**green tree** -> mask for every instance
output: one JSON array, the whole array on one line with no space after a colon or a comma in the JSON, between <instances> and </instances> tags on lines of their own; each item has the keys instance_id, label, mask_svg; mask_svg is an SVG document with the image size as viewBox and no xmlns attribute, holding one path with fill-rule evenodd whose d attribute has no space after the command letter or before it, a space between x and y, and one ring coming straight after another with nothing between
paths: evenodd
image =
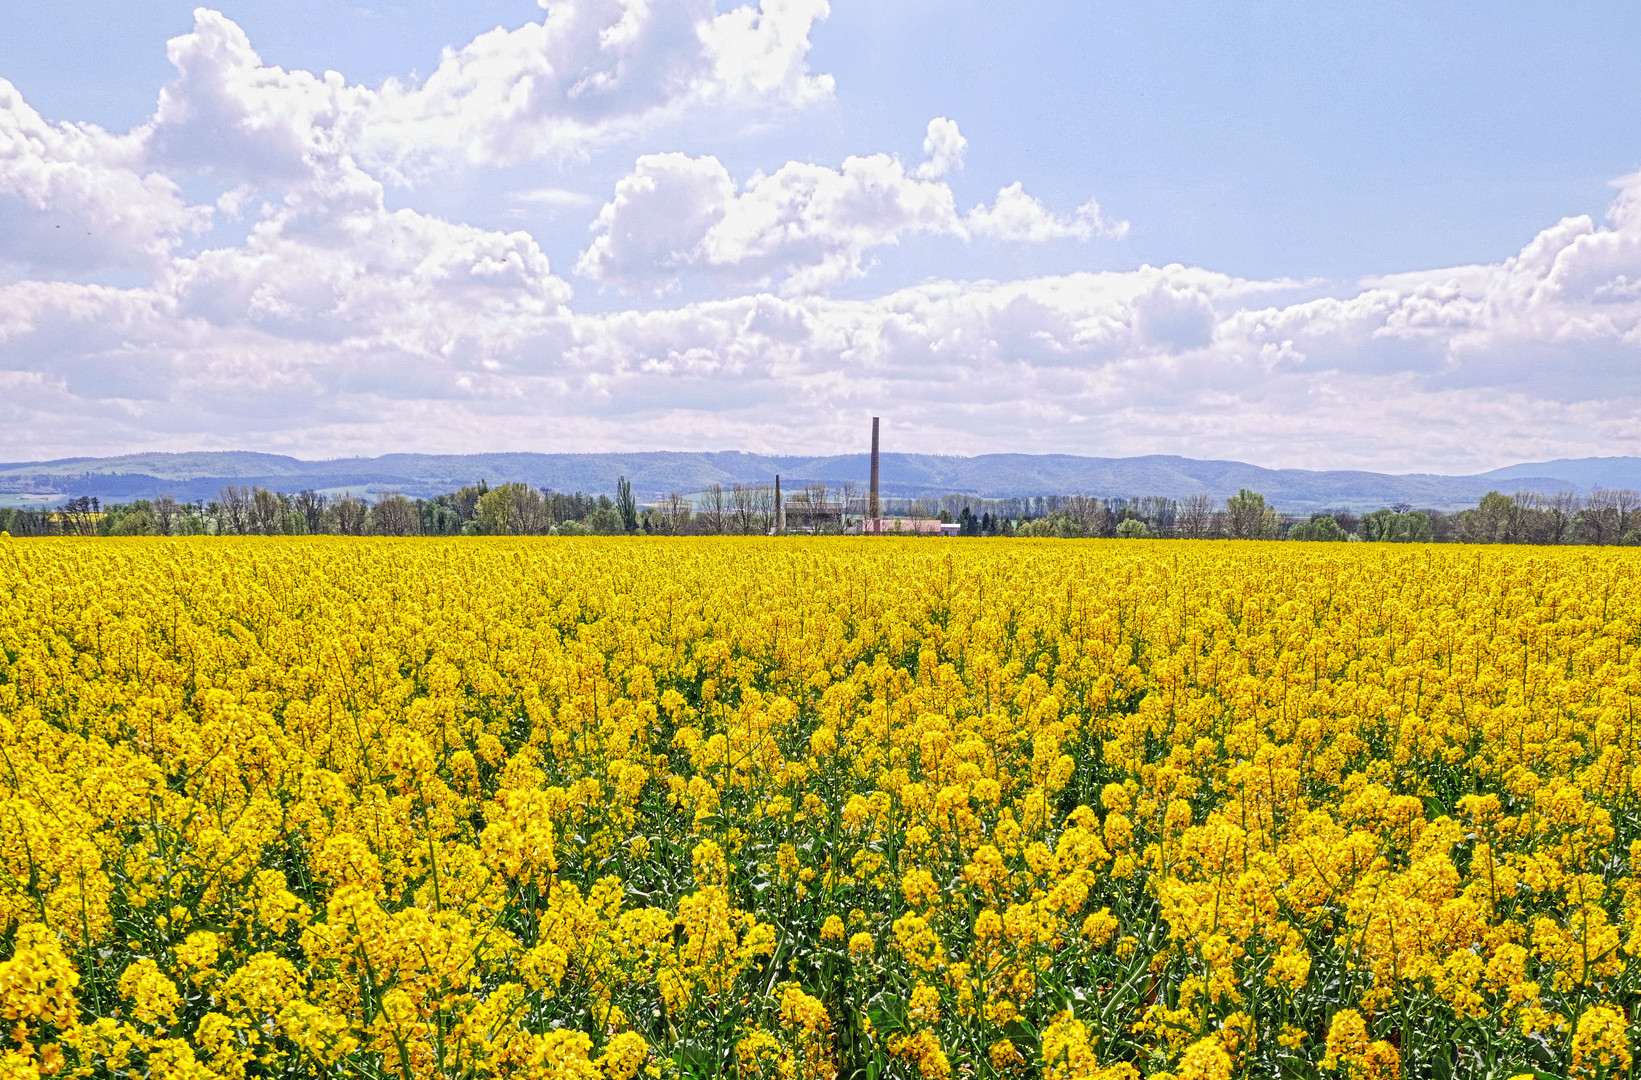
<instances>
[{"instance_id":1,"label":"green tree","mask_svg":"<svg viewBox=\"0 0 1641 1080\"><path fill-rule=\"evenodd\" d=\"M1063 510L1055 510L1047 515L1022 522L1015 533L1018 537L1081 538L1086 535L1083 524Z\"/></svg>"},{"instance_id":2,"label":"green tree","mask_svg":"<svg viewBox=\"0 0 1641 1080\"><path fill-rule=\"evenodd\" d=\"M105 515L98 523L98 530L101 535L119 536L152 535L158 531L155 525L151 503L146 500L137 500L130 504L107 507Z\"/></svg>"},{"instance_id":3,"label":"green tree","mask_svg":"<svg viewBox=\"0 0 1641 1080\"><path fill-rule=\"evenodd\" d=\"M1275 539L1280 535L1281 521L1274 508L1268 505L1262 494L1245 488L1239 490L1237 495L1226 500L1226 534L1233 539Z\"/></svg>"},{"instance_id":4,"label":"green tree","mask_svg":"<svg viewBox=\"0 0 1641 1080\"><path fill-rule=\"evenodd\" d=\"M1427 543L1433 541L1433 530L1429 516L1421 511L1398 512L1390 509L1382 509L1363 516L1359 528L1359 534L1363 540L1378 542L1413 543Z\"/></svg>"},{"instance_id":5,"label":"green tree","mask_svg":"<svg viewBox=\"0 0 1641 1080\"><path fill-rule=\"evenodd\" d=\"M541 535L547 532L550 524L544 500L539 492L524 483L507 483L488 490L477 499L474 520L485 535Z\"/></svg>"},{"instance_id":6,"label":"green tree","mask_svg":"<svg viewBox=\"0 0 1641 1080\"><path fill-rule=\"evenodd\" d=\"M1288 539L1300 541L1339 542L1347 541L1351 536L1338 523L1333 516L1322 515L1293 527L1288 534Z\"/></svg>"},{"instance_id":7,"label":"green tree","mask_svg":"<svg viewBox=\"0 0 1641 1080\"><path fill-rule=\"evenodd\" d=\"M584 523L589 532L601 535L618 535L625 531L622 516L618 508L607 495L600 495L595 506L588 512Z\"/></svg>"},{"instance_id":8,"label":"green tree","mask_svg":"<svg viewBox=\"0 0 1641 1080\"><path fill-rule=\"evenodd\" d=\"M618 476L617 485L617 496L616 503L622 522L624 531L628 533L637 532L639 527L639 516L630 483L624 476Z\"/></svg>"},{"instance_id":9,"label":"green tree","mask_svg":"<svg viewBox=\"0 0 1641 1080\"><path fill-rule=\"evenodd\" d=\"M1495 543L1515 543L1519 536L1521 508L1512 497L1496 491L1490 491L1482 497L1477 507L1460 513L1458 525L1460 539L1466 542Z\"/></svg>"}]
</instances>

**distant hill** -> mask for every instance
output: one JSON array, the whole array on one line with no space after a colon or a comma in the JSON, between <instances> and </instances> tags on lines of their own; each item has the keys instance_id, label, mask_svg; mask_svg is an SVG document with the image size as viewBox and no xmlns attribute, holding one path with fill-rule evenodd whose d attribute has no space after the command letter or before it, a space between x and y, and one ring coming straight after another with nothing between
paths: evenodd
<instances>
[{"instance_id":1,"label":"distant hill","mask_svg":"<svg viewBox=\"0 0 1641 1080\"><path fill-rule=\"evenodd\" d=\"M1520 477L1555 477L1563 479L1580 490L1591 490L1601 488L1618 488L1641 489L1641 457L1598 457L1579 459L1561 459L1545 462L1514 465L1480 474L1480 478L1504 484L1513 482Z\"/></svg>"},{"instance_id":2,"label":"distant hill","mask_svg":"<svg viewBox=\"0 0 1641 1080\"><path fill-rule=\"evenodd\" d=\"M0 464L0 501L50 501L85 495L116 502L169 494L181 500L213 499L226 484L257 485L291 493L306 488L375 498L390 490L421 498L486 479L489 483L520 482L561 491L614 492L617 476L627 476L640 500L701 491L713 483L771 482L778 473L789 490L808 482L867 484L867 454L816 457L759 455L736 452L572 454L505 453L466 455L391 454L378 457L309 461L279 455L232 452L164 453ZM1516 465L1473 476L1269 469L1241 462L1162 456L1099 458L1059 455L996 454L967 457L885 453L882 459L882 493L892 497L938 496L955 493L987 498L1076 493L1109 497L1211 495L1220 499L1244 487L1260 491L1281 510L1298 513L1325 508L1369 509L1401 503L1438 510L1471 506L1488 490L1586 491L1600 487L1641 488L1641 457L1571 459Z\"/></svg>"}]
</instances>

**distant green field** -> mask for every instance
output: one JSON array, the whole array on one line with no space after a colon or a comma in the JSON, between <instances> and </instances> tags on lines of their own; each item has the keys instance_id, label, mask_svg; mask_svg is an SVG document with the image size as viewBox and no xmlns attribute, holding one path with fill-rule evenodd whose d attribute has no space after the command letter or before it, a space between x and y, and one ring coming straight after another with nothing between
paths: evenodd
<instances>
[{"instance_id":1,"label":"distant green field","mask_svg":"<svg viewBox=\"0 0 1641 1080\"><path fill-rule=\"evenodd\" d=\"M54 505L62 501L64 497L59 495L36 495L0 493L0 508L8 508L15 509Z\"/></svg>"}]
</instances>

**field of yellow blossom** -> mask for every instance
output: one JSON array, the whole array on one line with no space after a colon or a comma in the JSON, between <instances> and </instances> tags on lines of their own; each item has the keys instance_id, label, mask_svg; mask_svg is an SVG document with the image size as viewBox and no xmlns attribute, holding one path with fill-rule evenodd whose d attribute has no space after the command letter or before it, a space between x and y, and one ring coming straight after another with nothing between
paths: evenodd
<instances>
[{"instance_id":1,"label":"field of yellow blossom","mask_svg":"<svg viewBox=\"0 0 1641 1080\"><path fill-rule=\"evenodd\" d=\"M722 539L358 540L0 540L0 1077L762 1078L769 1080L1464 1078L1631 1076L1641 1001L1641 558L1626 550L1192 542Z\"/></svg>"}]
</instances>

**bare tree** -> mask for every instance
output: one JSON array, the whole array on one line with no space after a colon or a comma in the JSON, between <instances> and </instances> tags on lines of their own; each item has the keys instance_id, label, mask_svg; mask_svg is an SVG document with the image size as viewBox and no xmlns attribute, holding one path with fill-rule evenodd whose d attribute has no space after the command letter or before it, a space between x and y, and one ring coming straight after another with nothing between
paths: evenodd
<instances>
[{"instance_id":1,"label":"bare tree","mask_svg":"<svg viewBox=\"0 0 1641 1080\"><path fill-rule=\"evenodd\" d=\"M721 533L725 531L726 509L725 490L721 483L713 482L704 493L701 510L701 516L712 533Z\"/></svg>"},{"instance_id":2,"label":"bare tree","mask_svg":"<svg viewBox=\"0 0 1641 1080\"><path fill-rule=\"evenodd\" d=\"M61 531L66 535L93 536L98 533L98 523L103 517L98 499L94 497L82 496L66 501L56 515Z\"/></svg>"},{"instance_id":3,"label":"bare tree","mask_svg":"<svg viewBox=\"0 0 1641 1080\"><path fill-rule=\"evenodd\" d=\"M681 535L688 531L692 515L692 509L689 501L677 492L669 492L658 509L655 519L660 531L667 535Z\"/></svg>"},{"instance_id":4,"label":"bare tree","mask_svg":"<svg viewBox=\"0 0 1641 1080\"><path fill-rule=\"evenodd\" d=\"M370 531L375 535L388 536L412 536L420 534L420 516L414 504L400 493L388 493L369 510Z\"/></svg>"},{"instance_id":5,"label":"bare tree","mask_svg":"<svg viewBox=\"0 0 1641 1080\"><path fill-rule=\"evenodd\" d=\"M729 502L735 531L743 535L752 532L754 523L755 495L752 485L736 482L730 487Z\"/></svg>"},{"instance_id":6,"label":"bare tree","mask_svg":"<svg viewBox=\"0 0 1641 1080\"><path fill-rule=\"evenodd\" d=\"M1513 506L1509 515L1511 543L1548 543L1549 527L1546 511L1548 502L1547 498L1537 491L1519 490L1512 498Z\"/></svg>"},{"instance_id":7,"label":"bare tree","mask_svg":"<svg viewBox=\"0 0 1641 1080\"><path fill-rule=\"evenodd\" d=\"M758 533L769 533L774 527L775 510L774 489L771 485L761 484L756 487L754 503L754 517Z\"/></svg>"},{"instance_id":8,"label":"bare tree","mask_svg":"<svg viewBox=\"0 0 1641 1080\"><path fill-rule=\"evenodd\" d=\"M267 489L260 487L252 487L248 510L248 531L260 535L274 535L285 532L283 497Z\"/></svg>"},{"instance_id":9,"label":"bare tree","mask_svg":"<svg viewBox=\"0 0 1641 1080\"><path fill-rule=\"evenodd\" d=\"M181 508L177 501L170 494L162 494L155 499L152 506L156 534L166 536L171 535L175 524L181 513Z\"/></svg>"},{"instance_id":10,"label":"bare tree","mask_svg":"<svg viewBox=\"0 0 1641 1080\"><path fill-rule=\"evenodd\" d=\"M1612 492L1616 522L1617 543L1624 543L1626 537L1635 529L1637 513L1641 511L1641 494L1631 489L1617 489Z\"/></svg>"},{"instance_id":11,"label":"bare tree","mask_svg":"<svg viewBox=\"0 0 1641 1080\"><path fill-rule=\"evenodd\" d=\"M1587 544L1602 545L1611 542L1615 524L1615 514L1613 493L1605 488L1593 491L1585 498L1583 508L1578 511L1574 518L1572 531L1575 541Z\"/></svg>"},{"instance_id":12,"label":"bare tree","mask_svg":"<svg viewBox=\"0 0 1641 1080\"><path fill-rule=\"evenodd\" d=\"M252 496L250 489L242 486L230 485L220 489L218 504L218 534L244 535L249 531L250 521L250 507Z\"/></svg>"},{"instance_id":13,"label":"bare tree","mask_svg":"<svg viewBox=\"0 0 1641 1080\"><path fill-rule=\"evenodd\" d=\"M842 531L844 509L845 505L841 491L835 494L824 482L817 482L807 485L805 491L813 510L813 530L817 532L834 533Z\"/></svg>"},{"instance_id":14,"label":"bare tree","mask_svg":"<svg viewBox=\"0 0 1641 1080\"><path fill-rule=\"evenodd\" d=\"M1574 517L1578 511L1580 500L1576 492L1564 490L1551 495L1545 502L1544 509L1547 518L1548 532L1547 542L1553 544L1564 544L1570 539Z\"/></svg>"},{"instance_id":15,"label":"bare tree","mask_svg":"<svg viewBox=\"0 0 1641 1080\"><path fill-rule=\"evenodd\" d=\"M1065 500L1062 510L1081 527L1082 535L1093 538L1109 537L1115 535L1117 516L1105 500L1081 495L1074 495Z\"/></svg>"},{"instance_id":16,"label":"bare tree","mask_svg":"<svg viewBox=\"0 0 1641 1080\"><path fill-rule=\"evenodd\" d=\"M1145 496L1129 501L1129 505L1150 528L1159 535L1167 535L1174 529L1179 508L1173 499L1161 496Z\"/></svg>"},{"instance_id":17,"label":"bare tree","mask_svg":"<svg viewBox=\"0 0 1641 1080\"><path fill-rule=\"evenodd\" d=\"M1206 539L1214 535L1215 499L1206 493L1194 493L1186 496L1181 502L1177 520L1180 536L1189 539Z\"/></svg>"},{"instance_id":18,"label":"bare tree","mask_svg":"<svg viewBox=\"0 0 1641 1080\"><path fill-rule=\"evenodd\" d=\"M864 517L866 513L867 492L854 482L845 480L841 488L842 511L845 515L857 517Z\"/></svg>"},{"instance_id":19,"label":"bare tree","mask_svg":"<svg viewBox=\"0 0 1641 1080\"><path fill-rule=\"evenodd\" d=\"M1327 516L1329 516L1348 534L1357 533L1360 526L1360 518L1348 508L1341 508L1322 512ZM1312 519L1315 520L1315 514Z\"/></svg>"},{"instance_id":20,"label":"bare tree","mask_svg":"<svg viewBox=\"0 0 1641 1080\"><path fill-rule=\"evenodd\" d=\"M294 501L295 509L303 516L308 534L316 534L322 531L327 500L325 495L310 489L299 492Z\"/></svg>"},{"instance_id":21,"label":"bare tree","mask_svg":"<svg viewBox=\"0 0 1641 1080\"><path fill-rule=\"evenodd\" d=\"M54 522L57 516L55 512L49 511L43 507L23 507L15 510L11 516L11 523L8 530L19 536L42 536L51 535L54 530Z\"/></svg>"},{"instance_id":22,"label":"bare tree","mask_svg":"<svg viewBox=\"0 0 1641 1080\"><path fill-rule=\"evenodd\" d=\"M336 532L342 535L358 536L364 534L368 516L368 508L366 504L349 493L332 502L330 508L336 524Z\"/></svg>"}]
</instances>

